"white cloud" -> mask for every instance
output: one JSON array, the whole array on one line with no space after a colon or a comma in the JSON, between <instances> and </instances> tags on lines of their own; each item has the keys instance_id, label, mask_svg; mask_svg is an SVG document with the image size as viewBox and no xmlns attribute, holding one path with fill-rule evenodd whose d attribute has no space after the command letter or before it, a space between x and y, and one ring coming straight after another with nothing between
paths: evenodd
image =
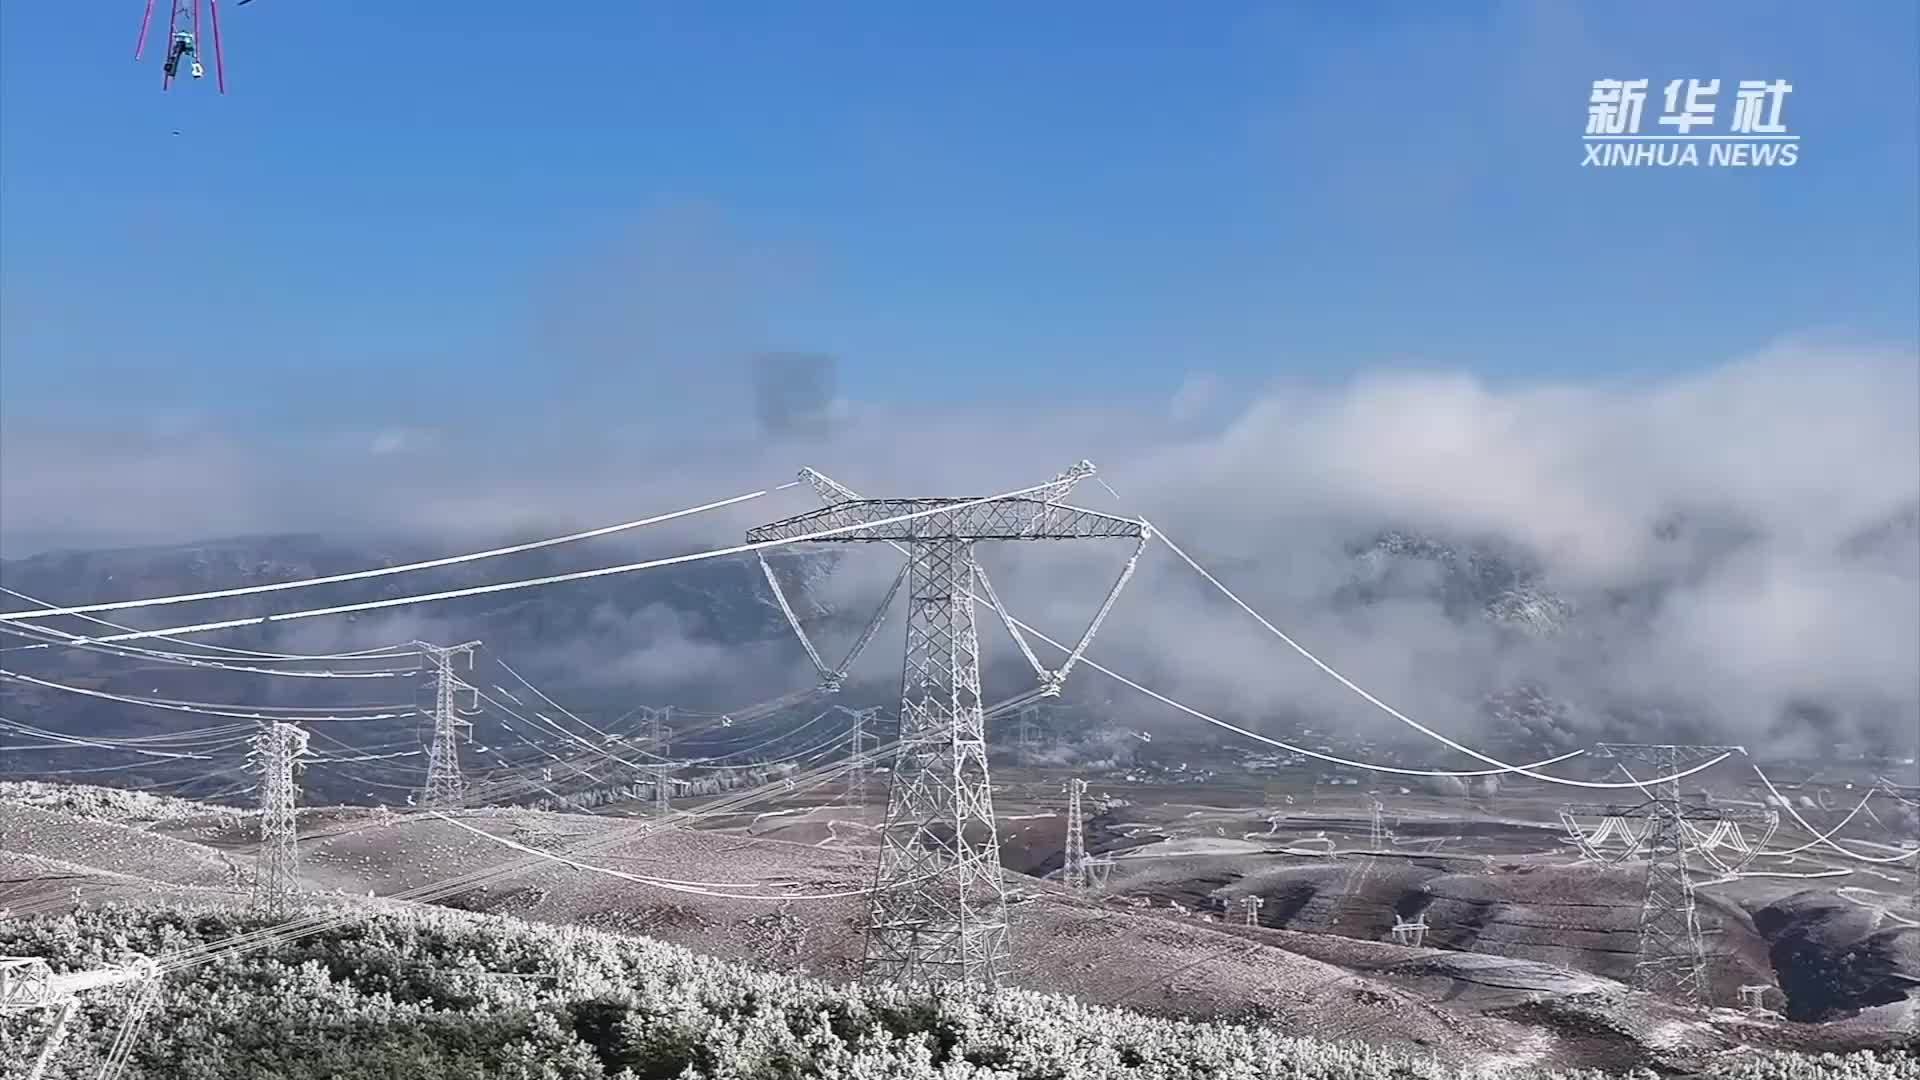
<instances>
[{"instance_id":1,"label":"white cloud","mask_svg":"<svg viewBox=\"0 0 1920 1080\"><path fill-rule=\"evenodd\" d=\"M1435 725L1464 731L1485 692L1531 676L1590 702L1621 693L1658 695L1711 711L1733 730L1765 731L1791 703L1814 697L1844 711L1843 723L1892 715L1911 737L1920 719L1920 556L1911 529L1858 556L1847 542L1920 501L1920 364L1912 352L1873 353L1787 345L1731 366L1654 383L1495 387L1466 375L1374 374L1337 389L1271 388L1210 434L1174 433L1166 418L1103 410L942 415L850 407L843 430L800 462L747 443L668 447L577 439L564 430L523 433L510 452L449 438L381 458L313 452L276 456L233 439L11 430L0 434L0 523L11 533L62 531L120 539L176 539L271 529L390 529L437 535L448 549L504 531L526 534L659 512L782 481L805 462L869 494L988 494L1034 482L1087 455L1122 494L1289 632L1396 706ZM1302 708L1369 725L1379 719L1156 551L1111 617L1094 654L1174 695L1257 718ZM1330 601L1360 571L1346 545L1391 524L1463 541L1496 537L1537 561L1543 581L1583 611L1578 632L1560 642L1518 643L1485 622L1461 621L1413 590L1357 610ZM1067 641L1076 636L1125 558L1124 545L1030 545L986 554L1015 613ZM688 672L722 673L743 660L708 641L698 625L632 627L629 652L596 660L638 682ZM745 529L810 507L803 490L635 537L651 550L736 543ZM891 579L898 557L864 546L851 551L824 597L864 615ZM806 678L791 654L753 657L781 677ZM997 627L982 630L991 657L1013 656ZM890 636L869 651L870 664L898 663ZM1078 498L1108 508L1108 496L1088 484Z\"/></svg>"},{"instance_id":2,"label":"white cloud","mask_svg":"<svg viewBox=\"0 0 1920 1080\"><path fill-rule=\"evenodd\" d=\"M427 429L407 427L398 427L381 430L373 435L368 446L368 453L374 456L387 456L418 451L433 446L437 441L437 433Z\"/></svg>"},{"instance_id":3,"label":"white cloud","mask_svg":"<svg viewBox=\"0 0 1920 1080\"><path fill-rule=\"evenodd\" d=\"M1217 375L1202 372L1187 376L1169 402L1169 416L1175 424L1184 424L1197 420L1215 405L1223 389L1223 384Z\"/></svg>"}]
</instances>

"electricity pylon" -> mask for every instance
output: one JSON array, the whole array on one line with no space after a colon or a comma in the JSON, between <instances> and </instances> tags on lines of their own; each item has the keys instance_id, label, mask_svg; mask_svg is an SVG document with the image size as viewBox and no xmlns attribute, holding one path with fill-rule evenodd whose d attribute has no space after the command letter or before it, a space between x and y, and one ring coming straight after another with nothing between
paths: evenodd
<instances>
[{"instance_id":1,"label":"electricity pylon","mask_svg":"<svg viewBox=\"0 0 1920 1080\"><path fill-rule=\"evenodd\" d=\"M125 1016L114 1048L130 1043L133 1030L159 988L159 968L152 960L138 956L128 965L55 975L43 959L26 957L0 957L0 1014L45 1009L54 1015L38 1056L26 1072L26 1080L40 1080L46 1074L78 1004L78 995L84 992L131 983L143 984L143 991ZM99 1075L111 1075L114 1060L111 1056Z\"/></svg>"},{"instance_id":2,"label":"electricity pylon","mask_svg":"<svg viewBox=\"0 0 1920 1080\"><path fill-rule=\"evenodd\" d=\"M849 800L854 807L865 807L867 800L867 784L869 765L867 758L867 723L879 714L877 706L846 710L852 719L849 783Z\"/></svg>"},{"instance_id":3,"label":"electricity pylon","mask_svg":"<svg viewBox=\"0 0 1920 1080\"><path fill-rule=\"evenodd\" d=\"M1880 789L1890 796L1909 807L1920 807L1920 786L1897 785L1885 777L1877 777L1876 782ZM1914 867L1915 878L1912 887L1911 898L1916 908L1920 910L1920 860L1916 860ZM1920 1007L1912 1012L1916 1024L1920 1026Z\"/></svg>"},{"instance_id":4,"label":"electricity pylon","mask_svg":"<svg viewBox=\"0 0 1920 1080\"><path fill-rule=\"evenodd\" d=\"M272 911L282 911L298 888L297 859L297 805L299 789L296 775L308 748L308 733L296 725L276 722L252 739L252 759L259 775L261 842L256 865L252 900L256 906Z\"/></svg>"},{"instance_id":5,"label":"electricity pylon","mask_svg":"<svg viewBox=\"0 0 1920 1080\"><path fill-rule=\"evenodd\" d=\"M652 751L661 762L657 768L654 789L656 815L664 816L670 812L672 767L670 761L672 729L666 722L671 717L671 706L646 709Z\"/></svg>"},{"instance_id":6,"label":"electricity pylon","mask_svg":"<svg viewBox=\"0 0 1920 1080\"><path fill-rule=\"evenodd\" d=\"M423 642L413 643L434 673L433 735L429 747L426 785L421 798L422 806L442 809L463 807L465 800L465 788L458 757L459 732L463 728L471 729L471 723L462 718L462 714L477 711L477 689L455 676L455 660L464 655L470 672L479 640L454 646L440 647ZM470 694L470 704L464 709L459 705L461 693Z\"/></svg>"},{"instance_id":7,"label":"electricity pylon","mask_svg":"<svg viewBox=\"0 0 1920 1080\"><path fill-rule=\"evenodd\" d=\"M1425 935L1429 927L1425 920L1425 912L1422 911L1411 921L1397 915L1392 931L1397 944L1418 948L1423 945Z\"/></svg>"},{"instance_id":8,"label":"electricity pylon","mask_svg":"<svg viewBox=\"0 0 1920 1080\"><path fill-rule=\"evenodd\" d=\"M1384 824L1384 806L1377 794L1369 793L1370 806L1369 850L1378 852L1386 849L1388 845L1388 834Z\"/></svg>"},{"instance_id":9,"label":"electricity pylon","mask_svg":"<svg viewBox=\"0 0 1920 1080\"><path fill-rule=\"evenodd\" d=\"M1088 786L1086 780L1076 777L1068 780L1064 786L1068 799L1065 846L1062 879L1070 888L1078 890L1088 888L1089 878L1085 847L1082 797Z\"/></svg>"},{"instance_id":10,"label":"electricity pylon","mask_svg":"<svg viewBox=\"0 0 1920 1080\"><path fill-rule=\"evenodd\" d=\"M1242 900L1245 916L1245 925L1252 927L1258 926L1258 911L1264 904L1263 897L1253 894L1248 894Z\"/></svg>"},{"instance_id":11,"label":"electricity pylon","mask_svg":"<svg viewBox=\"0 0 1920 1080\"><path fill-rule=\"evenodd\" d=\"M1019 747L1023 751L1030 751L1035 745L1040 727L1039 721L1040 709L1037 704L1023 706L1019 711L1018 734Z\"/></svg>"},{"instance_id":12,"label":"electricity pylon","mask_svg":"<svg viewBox=\"0 0 1920 1080\"><path fill-rule=\"evenodd\" d=\"M1686 805L1681 798L1678 779L1644 787L1649 799L1643 812L1649 817L1640 847L1647 861L1634 980L1638 987L1696 1005L1710 1004L1711 988L1707 977L1704 938L1698 921L1694 883L1687 861L1693 847L1690 821L1705 815L1721 818L1719 813ZM1733 746L1599 743L1594 749L1600 756L1646 764L1658 775L1674 775L1684 767L1728 753L1745 753L1744 748Z\"/></svg>"},{"instance_id":13,"label":"electricity pylon","mask_svg":"<svg viewBox=\"0 0 1920 1080\"><path fill-rule=\"evenodd\" d=\"M977 580L1042 679L1036 696L1055 695L1118 596L1152 533L1147 523L1062 504L1074 484L1093 473L1093 465L1083 462L1021 498L865 500L809 469L800 474L831 506L748 531L748 543L788 540L829 529L843 529L823 542L886 542L908 554L909 597L899 727L875 886L870 895L865 953L867 975L908 981L961 980L994 986L1000 979L1008 949L1006 907L988 773L973 587ZM1134 538L1139 546L1081 640L1058 672L1040 666L978 568L974 550L978 542L1093 539Z\"/></svg>"}]
</instances>

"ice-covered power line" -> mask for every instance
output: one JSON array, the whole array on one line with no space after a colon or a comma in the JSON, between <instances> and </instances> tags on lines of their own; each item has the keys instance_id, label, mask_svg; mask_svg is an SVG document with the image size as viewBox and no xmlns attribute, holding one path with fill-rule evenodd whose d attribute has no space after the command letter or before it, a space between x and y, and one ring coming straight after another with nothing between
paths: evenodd
<instances>
[{"instance_id":1,"label":"ice-covered power line","mask_svg":"<svg viewBox=\"0 0 1920 1080\"><path fill-rule=\"evenodd\" d=\"M564 716L599 738L598 751L629 767L641 767L603 750L606 746L619 745L658 762L666 760L659 755L635 745L625 736L613 734L594 725L560 704L496 655L495 663L525 689ZM562 728L559 724L536 710L529 710L543 723L570 740L590 749L596 749L595 744ZM495 690L521 708L527 708L524 702L496 684ZM484 698L500 709L527 722L524 718L494 699L483 694ZM626 715L631 716L648 710L642 705ZM708 759L693 759L679 764L699 764ZM688 730L681 733L683 737L696 732Z\"/></svg>"},{"instance_id":2,"label":"ice-covered power line","mask_svg":"<svg viewBox=\"0 0 1920 1080\"><path fill-rule=\"evenodd\" d=\"M784 741L833 714L835 710L826 709L800 724L789 727L773 736L747 748L692 761L688 764L708 765L712 767L724 767L714 763L724 762L736 758L751 755L774 743Z\"/></svg>"},{"instance_id":3,"label":"ice-covered power line","mask_svg":"<svg viewBox=\"0 0 1920 1080\"><path fill-rule=\"evenodd\" d=\"M163 710L200 715L259 720L277 720L298 719L304 722L335 721L376 721L415 715L412 709L400 710L395 706L360 707L395 710L393 711L365 713L353 707L332 708L320 707L274 707L272 712L257 711L263 707L249 707L256 711L238 711L213 703L185 702L111 693L66 685L0 669L0 680L14 680L74 694Z\"/></svg>"},{"instance_id":4,"label":"ice-covered power line","mask_svg":"<svg viewBox=\"0 0 1920 1080\"><path fill-rule=\"evenodd\" d=\"M1884 857L1864 855L1848 849L1829 839L1823 837L1819 829L1807 821L1778 790L1773 783L1757 765L1752 765L1753 770L1767 788L1775 797L1781 807L1810 834L1814 836L1819 845L1847 858L1861 863L1882 865L1896 863L1920 857L1920 849L1907 851L1897 855Z\"/></svg>"},{"instance_id":5,"label":"ice-covered power line","mask_svg":"<svg viewBox=\"0 0 1920 1080\"><path fill-rule=\"evenodd\" d=\"M1552 776L1534 771L1531 767L1512 765L1467 746L1411 718L1369 692L1326 663L1268 620L1202 566L1161 531L1158 535L1164 545L1224 596L1311 664L1362 699L1401 723L1453 750L1519 775L1555 785L1593 789L1623 789L1636 786L1635 782L1609 782L1587 781ZM1645 784L1666 783L1717 764L1739 750L1729 749L1694 769L1667 777L1650 778Z\"/></svg>"},{"instance_id":6,"label":"ice-covered power line","mask_svg":"<svg viewBox=\"0 0 1920 1080\"><path fill-rule=\"evenodd\" d=\"M561 714L605 741L610 741L615 737L593 725L558 703L523 677L519 672L510 666L502 659L496 656L494 660L497 665L524 688ZM525 706L504 689L496 686L501 693L514 700L517 705Z\"/></svg>"},{"instance_id":7,"label":"ice-covered power line","mask_svg":"<svg viewBox=\"0 0 1920 1080\"><path fill-rule=\"evenodd\" d=\"M1795 855L1828 841L1845 829L1854 818L1864 811L1871 815L1867 805L1872 796L1881 790L1877 787L1869 789L1859 802L1844 818L1825 833L1816 834L1813 839L1797 846L1776 851L1764 850L1764 844L1755 847L1755 857L1785 858Z\"/></svg>"},{"instance_id":8,"label":"ice-covered power line","mask_svg":"<svg viewBox=\"0 0 1920 1080\"><path fill-rule=\"evenodd\" d=\"M0 633L41 641L45 645L82 651L138 662L163 664L201 669L296 678L361 680L398 678L416 674L418 667L373 669L364 671L304 670L275 667L263 667L223 660L213 660L129 646L89 644L80 636L28 625L0 627Z\"/></svg>"},{"instance_id":9,"label":"ice-covered power line","mask_svg":"<svg viewBox=\"0 0 1920 1080\"><path fill-rule=\"evenodd\" d=\"M532 733L541 725L576 748L571 758L564 758L527 738L512 724L503 719L498 721L511 737L534 750L553 765L539 767L547 772L555 765L583 777L593 784L605 786L607 779L580 767L577 762L601 758L630 775L656 775L666 758L652 754L644 755L654 760L647 762L635 761L615 753L610 747L619 746L638 751L624 736L606 735L600 744L572 732L541 712L532 709L533 721L482 690L477 697L505 717L511 717ZM501 797L500 793L524 786L543 791L554 798L571 806L574 802L523 774L506 781L489 777L483 788L489 799ZM804 725L776 734L746 750L718 758L675 759L672 764L684 766L703 766L787 740ZM531 692L563 711L551 698L521 679ZM749 771L779 762L763 762L752 766L732 767ZM822 747L815 746L788 757L798 759ZM844 735L820 746L829 747L845 739ZM526 765L509 765L509 769L524 770ZM728 765L711 765L716 769L729 769ZM509 666L508 671L519 677ZM656 785L655 798L660 793Z\"/></svg>"},{"instance_id":10,"label":"ice-covered power line","mask_svg":"<svg viewBox=\"0 0 1920 1080\"><path fill-rule=\"evenodd\" d=\"M1253 740L1303 756L1350 768L1392 775L1465 778L1499 775L1540 768L1584 755L1585 751L1575 751L1521 766L1510 765L1484 770L1449 770L1409 769L1348 759L1263 735L1215 717L1143 685L1095 661L1084 652L1084 646L1068 646L1001 610L1006 622L1069 656L1080 650L1081 663L1135 691L1196 719ZM823 496L838 499L859 499L850 489L808 468L802 475L812 478L823 491ZM971 592L970 583L965 592L978 603L987 603L978 594ZM888 542L896 551L906 554L908 550L904 544ZM1711 766L1710 762L1675 778L1680 778ZM1024 700L1035 700L1040 695L1037 691ZM1602 787L1627 787L1622 784Z\"/></svg>"},{"instance_id":11,"label":"ice-covered power line","mask_svg":"<svg viewBox=\"0 0 1920 1080\"><path fill-rule=\"evenodd\" d=\"M1017 498L1047 486L1037 485L1005 493L926 508L876 521L852 522L801 534L613 566L465 588L319 608L86 638L85 642L115 642L171 635L178 636L248 626L263 626L306 619L384 609L572 582L740 555L834 537L857 531L944 515L1000 500Z\"/></svg>"},{"instance_id":12,"label":"ice-covered power line","mask_svg":"<svg viewBox=\"0 0 1920 1080\"><path fill-rule=\"evenodd\" d=\"M1167 548L1224 596L1313 665L1367 702L1400 722L1454 750L1499 767L1489 772L1475 773L1456 772L1449 775L1462 776L1514 773L1551 784L1592 789L1623 789L1635 786L1632 782L1598 782L1556 777L1533 771L1547 762L1530 765L1513 765L1479 752L1413 720L1370 693L1327 664L1266 619L1171 540L1164 530L1156 528L1155 534ZM1281 743L1229 725L1172 702L1137 685L1129 683L1134 688L1206 721L1294 752L1340 764L1352 763ZM1648 779L1647 784L1668 783L1719 764L1734 751L1729 751L1687 771ZM1100 484L1119 502L1119 495L1102 479ZM1401 773L1401 775L1443 775L1435 773ZM1056 642L1048 642L1058 648L1065 648ZM1382 772L1394 772L1389 769L1373 769ZM1577 756L1578 752L1556 760Z\"/></svg>"},{"instance_id":13,"label":"ice-covered power line","mask_svg":"<svg viewBox=\"0 0 1920 1080\"><path fill-rule=\"evenodd\" d=\"M139 736L90 736L93 740L104 744L146 746L173 746L194 745L221 740L227 737L257 730L256 724L234 723L182 731ZM10 726L25 732L65 737L67 733L53 732L20 722L0 720L0 725Z\"/></svg>"},{"instance_id":14,"label":"ice-covered power line","mask_svg":"<svg viewBox=\"0 0 1920 1080\"><path fill-rule=\"evenodd\" d=\"M322 654L308 654L253 650L203 642L197 642L161 635L152 639L201 651L197 653L178 653L132 646L119 647L156 656L187 660L202 658L207 653L217 653L223 656L260 661L366 661L401 658L413 655L402 647L379 646L361 650ZM38 644L0 648L0 652L28 651L61 646L73 641L88 640L78 635L65 634L66 642L45 642ZM133 627L88 615L79 615L79 620L121 631L134 631ZM9 588L0 587L0 591L31 603L49 606L49 602ZM28 629L50 632L48 628L33 623L11 629L15 634Z\"/></svg>"},{"instance_id":15,"label":"ice-covered power line","mask_svg":"<svg viewBox=\"0 0 1920 1080\"><path fill-rule=\"evenodd\" d=\"M29 737L47 740L48 746L5 747L9 750L24 749L67 749L82 748L129 754L145 757L180 760L212 760L213 751L244 742L244 737L229 740L207 748L208 752L201 753L160 750L68 735L36 728L0 719L0 730L10 730Z\"/></svg>"},{"instance_id":16,"label":"ice-covered power line","mask_svg":"<svg viewBox=\"0 0 1920 1080\"><path fill-rule=\"evenodd\" d=\"M0 613L0 621L14 621L159 606L251 595L373 578L448 566L519 553L612 534L681 518L762 497L775 490L796 485L798 481L777 487L756 491L664 514L553 538L450 557L313 578L154 598Z\"/></svg>"},{"instance_id":17,"label":"ice-covered power line","mask_svg":"<svg viewBox=\"0 0 1920 1080\"><path fill-rule=\"evenodd\" d=\"M535 719L531 719L483 691L474 689L477 699L503 714L514 718L531 729L543 725L557 735L586 752L603 758L632 770L646 770L654 767L654 763L645 763L624 758L610 750L609 745L625 745L609 735L606 742L598 744L564 728L551 718L536 710L529 710Z\"/></svg>"},{"instance_id":18,"label":"ice-covered power line","mask_svg":"<svg viewBox=\"0 0 1920 1080\"><path fill-rule=\"evenodd\" d=\"M849 729L804 749L775 758L753 761L743 765L708 765L704 767L717 770L749 771L777 766L809 756L816 753L835 749L844 744L851 744L853 740L853 730Z\"/></svg>"},{"instance_id":19,"label":"ice-covered power line","mask_svg":"<svg viewBox=\"0 0 1920 1080\"><path fill-rule=\"evenodd\" d=\"M570 867L668 891L731 900L774 902L825 900L867 895L872 890L863 888L820 893L751 894L719 891L740 886L721 883L704 883L699 885L643 876L599 866L538 849L487 832L441 814L434 813L443 821L514 851Z\"/></svg>"},{"instance_id":20,"label":"ice-covered power line","mask_svg":"<svg viewBox=\"0 0 1920 1080\"><path fill-rule=\"evenodd\" d=\"M178 971L258 948L281 944L323 931L352 917L351 909L302 917L220 941L189 947L162 959L163 970ZM575 855L605 850L676 824L731 812L787 790L784 783L765 785L706 805L697 812L681 810L668 819L650 818L562 848L560 854ZM540 866L545 857L525 857L426 884L391 896L388 900L430 903ZM833 780L848 766L844 763L816 769L807 786Z\"/></svg>"},{"instance_id":21,"label":"ice-covered power line","mask_svg":"<svg viewBox=\"0 0 1920 1080\"><path fill-rule=\"evenodd\" d=\"M377 754L366 754L355 756L341 756L313 757L308 759L308 764L334 764L364 762L420 757L427 751L415 749L411 750Z\"/></svg>"}]
</instances>

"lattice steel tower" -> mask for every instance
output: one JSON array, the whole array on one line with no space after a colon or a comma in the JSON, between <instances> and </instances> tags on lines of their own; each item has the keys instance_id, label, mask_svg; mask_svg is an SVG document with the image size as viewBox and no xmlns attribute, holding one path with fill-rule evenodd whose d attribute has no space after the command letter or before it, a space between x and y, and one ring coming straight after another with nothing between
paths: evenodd
<instances>
[{"instance_id":1,"label":"lattice steel tower","mask_svg":"<svg viewBox=\"0 0 1920 1080\"><path fill-rule=\"evenodd\" d=\"M1253 927L1258 926L1258 912L1264 904L1264 898L1254 894L1250 894L1243 897L1244 921L1246 926Z\"/></svg>"},{"instance_id":2,"label":"lattice steel tower","mask_svg":"<svg viewBox=\"0 0 1920 1080\"><path fill-rule=\"evenodd\" d=\"M1712 995L1707 977L1704 939L1697 915L1694 885L1687 859L1694 847L1689 826L1690 809L1682 802L1678 779L1645 787L1649 796L1647 830L1640 847L1647 861L1634 980L1638 987L1696 1005L1708 1004ZM1662 744L1599 743L1594 749L1600 756L1646 764L1659 775L1673 775L1688 766L1729 753L1745 753L1742 747Z\"/></svg>"},{"instance_id":3,"label":"lattice steel tower","mask_svg":"<svg viewBox=\"0 0 1920 1080\"><path fill-rule=\"evenodd\" d=\"M254 878L253 903L270 910L282 910L298 888L297 867L297 811L298 791L297 772L308 748L308 733L294 724L274 723L252 739L251 760L258 774L261 824L261 841Z\"/></svg>"},{"instance_id":4,"label":"lattice steel tower","mask_svg":"<svg viewBox=\"0 0 1920 1080\"><path fill-rule=\"evenodd\" d=\"M848 790L850 803L855 807L865 807L868 795L867 724L879 714L877 706L858 709L845 709L852 720Z\"/></svg>"},{"instance_id":5,"label":"lattice steel tower","mask_svg":"<svg viewBox=\"0 0 1920 1080\"><path fill-rule=\"evenodd\" d=\"M1023 751L1031 750L1036 743L1040 727L1039 721L1040 709L1038 705L1026 705L1019 710L1018 743Z\"/></svg>"},{"instance_id":6,"label":"lattice steel tower","mask_svg":"<svg viewBox=\"0 0 1920 1080\"><path fill-rule=\"evenodd\" d=\"M1088 786L1084 779L1076 777L1068 780L1064 786L1068 799L1065 846L1062 879L1069 887L1077 890L1088 888L1089 878L1084 839L1083 796Z\"/></svg>"},{"instance_id":7,"label":"lattice steel tower","mask_svg":"<svg viewBox=\"0 0 1920 1080\"><path fill-rule=\"evenodd\" d=\"M671 706L645 709L653 752L661 760L656 772L654 788L655 810L658 815L664 816L670 812L673 768L670 759L673 729L665 722L671 718Z\"/></svg>"},{"instance_id":8,"label":"lattice steel tower","mask_svg":"<svg viewBox=\"0 0 1920 1080\"><path fill-rule=\"evenodd\" d=\"M477 689L459 679L455 673L456 659L465 656L468 670L472 670L474 650L481 644L478 640L450 647L439 647L423 642L413 643L434 673L433 733L428 752L427 781L420 800L423 806L434 808L460 808L465 804L465 788L458 757L459 734L462 728L470 729L472 724L461 716L477 710ZM460 704L462 694L468 695L469 704L463 709Z\"/></svg>"},{"instance_id":9,"label":"lattice steel tower","mask_svg":"<svg viewBox=\"0 0 1920 1080\"><path fill-rule=\"evenodd\" d=\"M831 529L841 529L824 542L887 542L908 552L909 594L899 728L874 890L870 895L865 956L868 976L912 981L957 979L993 985L1001 978L1008 946L1006 906L988 772L973 586L980 579L974 548L978 542L1131 538L1139 545L1100 613L1060 672L1043 671L1042 686L1055 694L1133 568L1152 530L1143 522L1064 505L1060 500L1094 468L1084 461L1053 481L1014 498L862 500L808 469L801 476L834 505L749 531L749 543L783 540Z\"/></svg>"}]
</instances>

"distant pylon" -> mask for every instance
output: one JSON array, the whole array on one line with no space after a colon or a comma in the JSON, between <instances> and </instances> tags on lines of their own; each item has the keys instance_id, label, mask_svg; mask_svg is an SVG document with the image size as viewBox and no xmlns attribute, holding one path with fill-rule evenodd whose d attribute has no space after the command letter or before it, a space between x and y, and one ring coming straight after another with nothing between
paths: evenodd
<instances>
[{"instance_id":1,"label":"distant pylon","mask_svg":"<svg viewBox=\"0 0 1920 1080\"><path fill-rule=\"evenodd\" d=\"M253 901L257 906L276 911L284 908L292 894L298 890L297 863L297 771L307 750L308 732L292 724L274 723L252 739L252 757L259 776L261 839L254 880Z\"/></svg>"},{"instance_id":2,"label":"distant pylon","mask_svg":"<svg viewBox=\"0 0 1920 1080\"><path fill-rule=\"evenodd\" d=\"M1885 777L1877 777L1877 785L1884 793L1910 808L1920 807L1920 786L1897 785ZM1920 909L1920 859L1916 859L1914 866L1914 878L1910 895L1916 909ZM1910 1012L1916 1026L1920 1029L1920 1007Z\"/></svg>"},{"instance_id":3,"label":"distant pylon","mask_svg":"<svg viewBox=\"0 0 1920 1080\"><path fill-rule=\"evenodd\" d=\"M1424 936L1429 928L1424 911L1417 914L1414 920L1409 921L1403 918L1397 918L1392 930L1397 944L1413 947L1422 947L1424 940Z\"/></svg>"},{"instance_id":4,"label":"distant pylon","mask_svg":"<svg viewBox=\"0 0 1920 1080\"><path fill-rule=\"evenodd\" d=\"M1094 889L1103 890L1107 887L1113 865L1112 856L1089 856L1086 860L1087 873L1091 885Z\"/></svg>"},{"instance_id":5,"label":"distant pylon","mask_svg":"<svg viewBox=\"0 0 1920 1080\"><path fill-rule=\"evenodd\" d=\"M1369 851L1384 851L1387 846L1387 832L1384 825L1384 805L1377 795L1370 793L1370 818Z\"/></svg>"},{"instance_id":6,"label":"distant pylon","mask_svg":"<svg viewBox=\"0 0 1920 1080\"><path fill-rule=\"evenodd\" d=\"M665 723L671 717L671 705L648 710L649 730L654 753L662 763L657 767L655 785L655 809L657 815L664 816L670 812L673 768L670 760L673 729Z\"/></svg>"},{"instance_id":7,"label":"distant pylon","mask_svg":"<svg viewBox=\"0 0 1920 1080\"><path fill-rule=\"evenodd\" d=\"M862 807L866 805L868 793L867 784L869 765L867 760L866 723L877 715L878 709L870 707L851 711L852 722L849 783L849 800L854 807Z\"/></svg>"},{"instance_id":8,"label":"distant pylon","mask_svg":"<svg viewBox=\"0 0 1920 1080\"><path fill-rule=\"evenodd\" d=\"M1657 785L1646 785L1651 796L1645 835L1640 846L1647 863L1634 982L1640 988L1696 1005L1711 1004L1703 935L1699 923L1688 857L1694 847L1677 779ZM1595 748L1600 756L1643 763L1660 775L1673 775L1686 766L1729 752L1745 753L1741 747L1664 744L1599 744Z\"/></svg>"},{"instance_id":9,"label":"distant pylon","mask_svg":"<svg viewBox=\"0 0 1920 1080\"><path fill-rule=\"evenodd\" d=\"M1064 787L1068 797L1068 804L1062 881L1070 888L1078 890L1087 888L1090 883L1084 841L1084 826L1082 797L1088 786L1085 780L1077 777L1067 780Z\"/></svg>"},{"instance_id":10,"label":"distant pylon","mask_svg":"<svg viewBox=\"0 0 1920 1080\"><path fill-rule=\"evenodd\" d=\"M434 670L433 735L429 746L426 785L421 798L422 806L441 809L463 807L465 800L465 788L458 757L459 731L472 725L462 718L459 696L463 692L477 697L477 690L455 676L455 660L464 655L470 670L473 662L473 652L481 642L473 641L450 647L439 647L423 642L414 643L428 666Z\"/></svg>"},{"instance_id":11,"label":"distant pylon","mask_svg":"<svg viewBox=\"0 0 1920 1080\"><path fill-rule=\"evenodd\" d=\"M1258 895L1250 894L1242 898L1242 903L1245 915L1245 924L1250 927L1258 926L1258 912L1264 904L1264 898Z\"/></svg>"},{"instance_id":12,"label":"distant pylon","mask_svg":"<svg viewBox=\"0 0 1920 1080\"><path fill-rule=\"evenodd\" d=\"M1018 739L1020 748L1024 751L1031 750L1035 743L1038 730L1039 707L1035 705L1028 705L1020 708L1018 726Z\"/></svg>"}]
</instances>

